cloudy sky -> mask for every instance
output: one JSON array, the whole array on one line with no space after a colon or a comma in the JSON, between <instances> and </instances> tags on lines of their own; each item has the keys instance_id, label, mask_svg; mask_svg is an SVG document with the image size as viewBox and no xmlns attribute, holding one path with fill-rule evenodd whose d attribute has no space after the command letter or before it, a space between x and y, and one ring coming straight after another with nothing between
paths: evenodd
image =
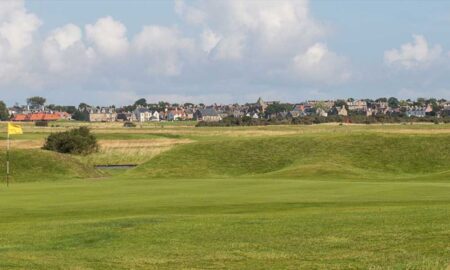
<instances>
[{"instance_id":1,"label":"cloudy sky","mask_svg":"<svg viewBox=\"0 0 450 270\"><path fill-rule=\"evenodd\" d=\"M43 95L52 103L75 105L82 102L98 105L127 104L143 96L151 101L226 103L255 101L260 95L263 99L295 102L307 99L328 98L397 96L403 98L430 97L450 98L450 1L368 1L246 0L204 0L148 1L52 0L18 1L0 0L0 98L11 104L15 102L23 103L27 96Z\"/></svg>"}]
</instances>

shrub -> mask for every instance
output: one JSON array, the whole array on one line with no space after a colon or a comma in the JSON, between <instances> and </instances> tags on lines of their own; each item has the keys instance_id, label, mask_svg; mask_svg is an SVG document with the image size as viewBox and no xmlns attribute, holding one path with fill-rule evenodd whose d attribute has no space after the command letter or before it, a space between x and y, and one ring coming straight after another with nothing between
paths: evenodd
<instances>
[{"instance_id":1,"label":"shrub","mask_svg":"<svg viewBox=\"0 0 450 270\"><path fill-rule=\"evenodd\" d=\"M123 126L123 127L130 128L136 127L136 124L135 124L131 122L125 122Z\"/></svg>"},{"instance_id":2,"label":"shrub","mask_svg":"<svg viewBox=\"0 0 450 270\"><path fill-rule=\"evenodd\" d=\"M48 127L48 122L46 121L36 121L35 124L36 127Z\"/></svg>"},{"instance_id":3,"label":"shrub","mask_svg":"<svg viewBox=\"0 0 450 270\"><path fill-rule=\"evenodd\" d=\"M48 136L43 147L43 149L57 152L61 153L65 153L85 155L95 152L97 152L99 147L96 138L90 131L87 127L80 127L80 128L58 133L54 133Z\"/></svg>"}]
</instances>

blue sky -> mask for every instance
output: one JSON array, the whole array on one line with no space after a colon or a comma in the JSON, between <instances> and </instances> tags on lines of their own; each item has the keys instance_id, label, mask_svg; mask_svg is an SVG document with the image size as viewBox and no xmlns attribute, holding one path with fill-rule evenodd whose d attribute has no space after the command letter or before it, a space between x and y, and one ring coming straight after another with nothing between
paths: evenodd
<instances>
[{"instance_id":1,"label":"blue sky","mask_svg":"<svg viewBox=\"0 0 450 270\"><path fill-rule=\"evenodd\" d=\"M176 102L212 102L223 103L252 101L258 97L295 102L307 99L326 98L398 96L403 98L436 97L450 98L450 79L447 75L450 69L450 1L330 1L280 0L240 1L236 0L212 1L94 1L19 1L1 1L0 8L0 65L0 90L8 103L21 102L29 95L44 95L52 103L75 104L86 102L102 105L128 103L142 96L152 101L165 100Z\"/></svg>"}]
</instances>

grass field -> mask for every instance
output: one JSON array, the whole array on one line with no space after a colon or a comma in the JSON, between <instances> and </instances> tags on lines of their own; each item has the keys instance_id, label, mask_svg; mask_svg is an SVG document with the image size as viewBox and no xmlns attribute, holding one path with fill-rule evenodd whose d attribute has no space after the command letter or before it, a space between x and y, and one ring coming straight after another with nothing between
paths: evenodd
<instances>
[{"instance_id":1,"label":"grass field","mask_svg":"<svg viewBox=\"0 0 450 270\"><path fill-rule=\"evenodd\" d=\"M55 128L39 129L28 125L25 136L14 137L14 182L8 187L0 186L0 269L450 269L450 125L406 125L340 126L336 125L221 128L199 128L179 124L161 127L150 126L134 129L124 129L119 126L91 126L102 144L100 153L84 157L62 156L37 149L42 141ZM118 164L126 162L140 164L136 169L100 172L93 169L92 165L101 163ZM64 123L68 129L72 123Z\"/></svg>"}]
</instances>

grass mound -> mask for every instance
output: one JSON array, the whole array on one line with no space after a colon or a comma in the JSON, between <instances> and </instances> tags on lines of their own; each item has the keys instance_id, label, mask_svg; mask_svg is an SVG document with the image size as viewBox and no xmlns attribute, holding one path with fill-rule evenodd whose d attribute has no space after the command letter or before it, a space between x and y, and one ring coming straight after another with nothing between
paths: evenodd
<instances>
[{"instance_id":1,"label":"grass mound","mask_svg":"<svg viewBox=\"0 0 450 270\"><path fill-rule=\"evenodd\" d=\"M98 177L101 175L98 171L91 167L83 164L74 158L70 156L47 151L39 150L33 149L35 150L14 150L10 152L10 159L11 181L14 182L24 182L48 180L56 180L74 178L85 178ZM7 173L6 172L6 166L5 162L6 158L6 153L3 151L0 156L0 171Z\"/></svg>"},{"instance_id":2,"label":"grass mound","mask_svg":"<svg viewBox=\"0 0 450 270\"><path fill-rule=\"evenodd\" d=\"M266 176L287 177L331 177L336 176L350 178L375 178L387 176L392 177L415 177L428 174L449 175L445 172L450 171L450 135L397 135L364 134L330 135L266 138L238 139L202 142L180 146L158 156L129 173L157 178L176 177L190 178L207 177Z\"/></svg>"}]
</instances>

